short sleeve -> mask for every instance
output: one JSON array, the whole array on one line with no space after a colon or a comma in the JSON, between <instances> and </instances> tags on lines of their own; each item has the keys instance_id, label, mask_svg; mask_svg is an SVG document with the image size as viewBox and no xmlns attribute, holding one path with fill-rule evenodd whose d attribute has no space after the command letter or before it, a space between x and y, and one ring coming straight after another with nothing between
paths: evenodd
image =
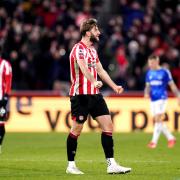
<instances>
[{"instance_id":1,"label":"short sleeve","mask_svg":"<svg viewBox=\"0 0 180 180\"><path fill-rule=\"evenodd\" d=\"M84 60L85 58L85 50L83 46L82 45L78 45L76 49L76 51L75 55L77 60Z\"/></svg>"},{"instance_id":2,"label":"short sleeve","mask_svg":"<svg viewBox=\"0 0 180 180\"><path fill-rule=\"evenodd\" d=\"M150 82L149 75L149 70L146 74L145 82L148 83Z\"/></svg>"},{"instance_id":3,"label":"short sleeve","mask_svg":"<svg viewBox=\"0 0 180 180\"><path fill-rule=\"evenodd\" d=\"M166 82L169 82L173 80L171 73L168 69L165 69L166 74L165 78Z\"/></svg>"},{"instance_id":4,"label":"short sleeve","mask_svg":"<svg viewBox=\"0 0 180 180\"><path fill-rule=\"evenodd\" d=\"M6 61L5 62L5 75L11 75L12 73L12 68L10 63Z\"/></svg>"},{"instance_id":5,"label":"short sleeve","mask_svg":"<svg viewBox=\"0 0 180 180\"><path fill-rule=\"evenodd\" d=\"M10 63L6 61L4 61L4 66L5 64L4 69L4 73L3 77L4 75L4 80L3 84L4 88L4 93L5 93L9 94L11 90L12 80L12 68Z\"/></svg>"}]
</instances>

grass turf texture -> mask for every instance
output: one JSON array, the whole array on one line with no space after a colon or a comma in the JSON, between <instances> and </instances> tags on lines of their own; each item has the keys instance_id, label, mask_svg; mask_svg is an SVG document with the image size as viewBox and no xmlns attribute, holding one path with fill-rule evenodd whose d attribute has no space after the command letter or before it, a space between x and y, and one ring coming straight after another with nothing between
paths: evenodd
<instances>
[{"instance_id":1,"label":"grass turf texture","mask_svg":"<svg viewBox=\"0 0 180 180\"><path fill-rule=\"evenodd\" d=\"M7 133L4 141L2 154L0 154L0 179L43 179L41 180L50 179L57 179L62 180L71 179L94 180L125 179L132 180L130 179L147 180L145 179L154 180L165 179L172 180L180 180L180 142L179 144L180 134L176 132L177 144L173 149L167 149L167 143L164 137L161 137L157 148L152 150L147 148L146 146L152 136L149 134L142 133L114 134L115 153L115 157L118 162L124 166L132 167L132 172L128 174L112 175L106 174L106 163L100 141L100 133L83 133L79 138L78 151L76 157L77 166L86 174L82 175L69 175L65 173L66 165L67 167L66 154L66 140L67 134L59 133Z\"/></svg>"}]
</instances>

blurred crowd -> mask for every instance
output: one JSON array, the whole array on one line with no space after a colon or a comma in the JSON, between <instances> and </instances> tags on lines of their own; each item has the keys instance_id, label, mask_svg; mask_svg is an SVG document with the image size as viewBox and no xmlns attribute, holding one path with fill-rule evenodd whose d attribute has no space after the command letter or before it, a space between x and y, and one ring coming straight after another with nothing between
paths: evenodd
<instances>
[{"instance_id":1,"label":"blurred crowd","mask_svg":"<svg viewBox=\"0 0 180 180\"><path fill-rule=\"evenodd\" d=\"M180 88L180 8L180 4L179 0L163 0L159 1L153 0L113 0L116 5L107 12L102 8L112 4L112 0L2 0L0 3L0 45L4 47L2 56L11 62L13 70L13 90L55 90L60 91L62 95L68 94L70 78L69 71L69 54L72 47L76 42L80 40L79 26L83 19L93 17L98 19L101 31L101 36L99 44L97 48L101 62L114 81L124 86L126 90L143 90L144 84L145 73L147 69L147 58L150 54L154 53L160 56L162 66L169 68L178 87ZM104 92L109 87L104 86Z\"/></svg>"}]
</instances>

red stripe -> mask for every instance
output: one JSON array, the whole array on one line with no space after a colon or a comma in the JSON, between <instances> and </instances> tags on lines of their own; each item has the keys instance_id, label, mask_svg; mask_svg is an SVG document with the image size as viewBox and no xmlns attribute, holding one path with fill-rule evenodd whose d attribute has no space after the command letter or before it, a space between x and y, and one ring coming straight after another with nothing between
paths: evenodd
<instances>
[{"instance_id":1,"label":"red stripe","mask_svg":"<svg viewBox=\"0 0 180 180\"><path fill-rule=\"evenodd\" d=\"M74 84L72 85L71 86L69 95L72 96L73 96L74 92L73 94L74 90Z\"/></svg>"},{"instance_id":2,"label":"red stripe","mask_svg":"<svg viewBox=\"0 0 180 180\"><path fill-rule=\"evenodd\" d=\"M70 136L75 139L77 139L79 135L75 135L70 132L69 135Z\"/></svg>"},{"instance_id":3,"label":"red stripe","mask_svg":"<svg viewBox=\"0 0 180 180\"><path fill-rule=\"evenodd\" d=\"M77 47L76 46L73 50L73 51L70 56L70 61L71 75L72 78L71 81L72 84L70 90L70 94L71 96L74 95L74 84L76 80L75 71L74 62L75 64L74 53Z\"/></svg>"},{"instance_id":4,"label":"red stripe","mask_svg":"<svg viewBox=\"0 0 180 180\"><path fill-rule=\"evenodd\" d=\"M87 94L92 94L91 91L91 83L88 79L87 84ZM91 60L89 56L88 58L88 64L92 63L91 62ZM88 67L88 68L91 73L91 67ZM90 50L89 51L90 53Z\"/></svg>"},{"instance_id":5,"label":"red stripe","mask_svg":"<svg viewBox=\"0 0 180 180\"><path fill-rule=\"evenodd\" d=\"M104 134L108 136L112 136L112 132L107 132L103 131L102 134Z\"/></svg>"},{"instance_id":6,"label":"red stripe","mask_svg":"<svg viewBox=\"0 0 180 180\"><path fill-rule=\"evenodd\" d=\"M97 80L97 72L95 68L91 68L93 71L93 75L96 80ZM97 92L97 88L93 87L93 92L92 90L91 94L96 94ZM91 51L89 51L93 62L94 60L95 62L95 59ZM91 88L91 87L90 86L90 88Z\"/></svg>"},{"instance_id":7,"label":"red stripe","mask_svg":"<svg viewBox=\"0 0 180 180\"><path fill-rule=\"evenodd\" d=\"M99 61L99 58L97 52L96 53L96 63L100 62ZM94 75L97 80L97 72L95 68L94 70ZM99 93L99 89L97 88L94 89L95 94Z\"/></svg>"},{"instance_id":8,"label":"red stripe","mask_svg":"<svg viewBox=\"0 0 180 180\"><path fill-rule=\"evenodd\" d=\"M75 121L76 121L76 117L74 116L72 116L72 120Z\"/></svg>"},{"instance_id":9,"label":"red stripe","mask_svg":"<svg viewBox=\"0 0 180 180\"><path fill-rule=\"evenodd\" d=\"M94 73L94 76L96 80L97 78L97 74L95 69L93 69ZM95 91L92 93L96 94L97 92L97 88L94 87L93 90Z\"/></svg>"},{"instance_id":10,"label":"red stripe","mask_svg":"<svg viewBox=\"0 0 180 180\"><path fill-rule=\"evenodd\" d=\"M80 69L79 67L79 94L84 94L83 86L84 84L84 76L81 70ZM78 48L81 49L84 51L84 48L83 50L84 46L84 44L80 42L79 44L83 45L83 47L82 46Z\"/></svg>"},{"instance_id":11,"label":"red stripe","mask_svg":"<svg viewBox=\"0 0 180 180\"><path fill-rule=\"evenodd\" d=\"M3 73L4 77L2 78L4 79L3 84L4 90L3 88L3 93L5 93L9 94L11 90L11 86L12 76L12 72L11 68L12 70L10 63L5 60L4 68ZM8 71L8 75L7 73Z\"/></svg>"},{"instance_id":12,"label":"red stripe","mask_svg":"<svg viewBox=\"0 0 180 180\"><path fill-rule=\"evenodd\" d=\"M84 94L83 88L84 80L84 76L79 67L79 94Z\"/></svg>"},{"instance_id":13,"label":"red stripe","mask_svg":"<svg viewBox=\"0 0 180 180\"><path fill-rule=\"evenodd\" d=\"M83 45L84 48L87 49L87 47L82 41L78 42L82 45Z\"/></svg>"},{"instance_id":14,"label":"red stripe","mask_svg":"<svg viewBox=\"0 0 180 180\"><path fill-rule=\"evenodd\" d=\"M1 77L0 77L2 82L0 87L1 91L1 95L0 96L3 97L3 68L2 71ZM0 58L0 66L1 68L1 64L3 60Z\"/></svg>"}]
</instances>

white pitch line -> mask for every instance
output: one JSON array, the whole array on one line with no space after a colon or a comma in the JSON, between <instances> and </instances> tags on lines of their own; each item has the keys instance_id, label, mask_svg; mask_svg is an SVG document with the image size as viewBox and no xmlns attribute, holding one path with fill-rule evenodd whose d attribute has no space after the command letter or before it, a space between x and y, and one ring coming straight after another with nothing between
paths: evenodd
<instances>
[{"instance_id":1,"label":"white pitch line","mask_svg":"<svg viewBox=\"0 0 180 180\"><path fill-rule=\"evenodd\" d=\"M1 161L17 162L38 162L36 161L41 162L39 161L48 162L66 162L66 160L45 159L1 159ZM126 161L126 160L122 162L125 163L123 162L134 163L173 163L169 161L155 160L136 160ZM100 160L84 160L80 159L76 161L78 162L82 162L93 163L97 162L102 163L106 163L106 161ZM178 161L172 161L175 162L180 162Z\"/></svg>"}]
</instances>

